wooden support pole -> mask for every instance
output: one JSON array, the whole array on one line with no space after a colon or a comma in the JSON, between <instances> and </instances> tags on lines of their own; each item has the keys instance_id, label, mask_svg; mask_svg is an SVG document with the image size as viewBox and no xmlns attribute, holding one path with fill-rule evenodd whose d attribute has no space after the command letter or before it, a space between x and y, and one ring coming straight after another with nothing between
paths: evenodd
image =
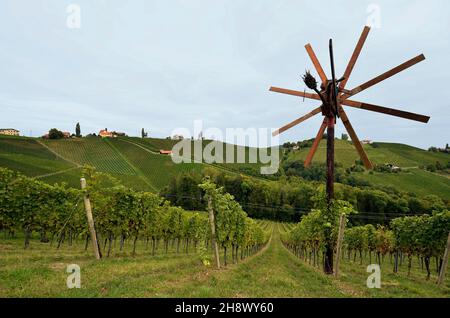
<instances>
[{"instance_id":1,"label":"wooden support pole","mask_svg":"<svg viewBox=\"0 0 450 318\"><path fill-rule=\"evenodd\" d=\"M338 277L339 273L339 268L340 262L341 256L340 258L342 247L343 238L345 229L346 217L345 213L340 214L339 228L336 251L335 264L335 269L334 273L335 277Z\"/></svg>"},{"instance_id":2,"label":"wooden support pole","mask_svg":"<svg viewBox=\"0 0 450 318\"><path fill-rule=\"evenodd\" d=\"M95 257L97 260L101 258L101 256L96 234L94 221L92 213L91 203L90 202L89 195L86 191L84 197L84 204L88 222L89 229L93 246L94 252ZM85 178L81 178L81 189L84 190L86 189L86 180Z\"/></svg>"},{"instance_id":3,"label":"wooden support pole","mask_svg":"<svg viewBox=\"0 0 450 318\"><path fill-rule=\"evenodd\" d=\"M327 120L327 172L326 189L328 204L330 204L334 197L334 146L335 128L334 130L335 122L335 117L328 117Z\"/></svg>"},{"instance_id":4,"label":"wooden support pole","mask_svg":"<svg viewBox=\"0 0 450 318\"><path fill-rule=\"evenodd\" d=\"M327 174L326 187L327 205L328 213L332 213L332 201L334 197L334 130L335 118L331 116L327 118ZM324 272L329 275L333 274L333 268L334 248L332 240L331 242L331 237L327 237L326 240L325 247Z\"/></svg>"},{"instance_id":5,"label":"wooden support pole","mask_svg":"<svg viewBox=\"0 0 450 318\"><path fill-rule=\"evenodd\" d=\"M208 206L209 218L211 229L212 241L214 252L216 263L217 269L220 269L220 262L218 244L217 245L215 226L215 222L214 213L212 205L212 201L211 196L208 196Z\"/></svg>"},{"instance_id":6,"label":"wooden support pole","mask_svg":"<svg viewBox=\"0 0 450 318\"><path fill-rule=\"evenodd\" d=\"M437 284L440 286L443 284L445 276L445 273L448 262L450 251L450 232L449 232L446 249L445 248L444 256L440 271Z\"/></svg>"}]
</instances>

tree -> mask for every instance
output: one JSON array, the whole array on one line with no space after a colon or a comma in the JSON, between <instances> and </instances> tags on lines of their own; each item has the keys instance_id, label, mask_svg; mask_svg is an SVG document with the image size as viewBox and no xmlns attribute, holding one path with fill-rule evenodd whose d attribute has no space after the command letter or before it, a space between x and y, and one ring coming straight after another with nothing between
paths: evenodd
<instances>
[{"instance_id":1,"label":"tree","mask_svg":"<svg viewBox=\"0 0 450 318\"><path fill-rule=\"evenodd\" d=\"M62 139L64 136L63 132L55 128L53 128L49 130L49 135L48 133L49 139Z\"/></svg>"},{"instance_id":2,"label":"tree","mask_svg":"<svg viewBox=\"0 0 450 318\"><path fill-rule=\"evenodd\" d=\"M80 124L78 123L77 122L75 130L76 132L76 137L80 138L82 136L81 133Z\"/></svg>"},{"instance_id":3,"label":"tree","mask_svg":"<svg viewBox=\"0 0 450 318\"><path fill-rule=\"evenodd\" d=\"M141 136L142 138L146 138L148 135L147 131L146 133L143 127L141 130Z\"/></svg>"},{"instance_id":4,"label":"tree","mask_svg":"<svg viewBox=\"0 0 450 318\"><path fill-rule=\"evenodd\" d=\"M347 134L343 133L342 132L341 139L344 140L348 140L349 138L349 136Z\"/></svg>"}]
</instances>

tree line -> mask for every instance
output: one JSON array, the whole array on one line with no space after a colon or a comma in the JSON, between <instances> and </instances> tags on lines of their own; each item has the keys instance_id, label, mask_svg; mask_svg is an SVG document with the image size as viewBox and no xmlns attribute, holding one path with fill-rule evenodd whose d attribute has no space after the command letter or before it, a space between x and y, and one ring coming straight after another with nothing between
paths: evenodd
<instances>
[{"instance_id":1,"label":"tree line","mask_svg":"<svg viewBox=\"0 0 450 318\"><path fill-rule=\"evenodd\" d=\"M205 210L205 203L200 200L201 192L198 186L205 174L210 175L215 183L223 187L225 191L233 195L250 217L283 221L298 222L303 214L311 210L314 206L313 198L320 183L293 176L289 177L281 177L278 181L264 180L259 180L241 175L226 173L205 169L203 173L184 173L172 178L166 188L161 191L161 195L174 204L182 207L187 210ZM398 214L430 214L434 211L441 211L450 207L450 203L433 194L421 197L411 193L401 192L391 188L358 187L335 183L335 199L348 201L362 216L354 223L359 224L372 223L387 224L386 220ZM363 212L368 212L374 215L370 218L364 218Z\"/></svg>"}]
</instances>

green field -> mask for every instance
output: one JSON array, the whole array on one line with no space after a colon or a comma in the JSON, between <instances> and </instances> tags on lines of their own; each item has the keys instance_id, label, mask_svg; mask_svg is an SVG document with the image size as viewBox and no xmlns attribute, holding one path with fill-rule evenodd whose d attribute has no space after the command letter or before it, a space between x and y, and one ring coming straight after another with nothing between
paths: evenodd
<instances>
[{"instance_id":1,"label":"green field","mask_svg":"<svg viewBox=\"0 0 450 318\"><path fill-rule=\"evenodd\" d=\"M357 177L369 181L372 185L391 186L402 191L415 193L419 195L425 195L434 194L440 196L445 199L450 199L450 180L448 175L440 175L436 173L432 173L418 168L425 165L434 164L438 161L445 166L449 162L450 158L449 154L439 153L434 153L406 145L391 143L376 143L371 145L363 145L366 151L370 160L375 164L392 164L400 167L404 170L400 173L388 173L368 172L352 173ZM352 166L359 157L354 147L349 141L335 140L335 159L338 163L342 164L344 168ZM312 162L321 163L326 163L326 140L322 140ZM305 148L289 154L287 161L299 160L304 161L310 148Z\"/></svg>"},{"instance_id":2,"label":"green field","mask_svg":"<svg viewBox=\"0 0 450 318\"><path fill-rule=\"evenodd\" d=\"M420 196L423 196L431 194L437 195L448 200L450 197L450 179L447 177L420 169L416 168L412 168L400 173L384 173L374 172L373 174L365 173L357 173L358 177L368 181L372 184L377 185L387 185L392 186L405 192L409 192L414 193Z\"/></svg>"},{"instance_id":3,"label":"green field","mask_svg":"<svg viewBox=\"0 0 450 318\"><path fill-rule=\"evenodd\" d=\"M169 156L159 154L159 150L170 150L178 141L166 139L126 137L109 139L90 138L55 140L43 140L34 138L1 136L0 141L0 165L40 179L49 183L64 182L78 188L80 174L82 165L90 165L102 172L110 173L129 187L157 191L163 188L172 177L186 171L200 171L206 167L233 174L246 174L258 178L262 163L224 163L220 164L194 163L174 164ZM389 143L376 143L364 146L371 160L377 164L390 163L402 167L404 171L397 174L361 172L353 174L358 178L364 179L375 185L388 185L403 191L415 193L419 195L435 194L450 200L450 180L447 175L427 172L417 167L438 162L446 165L449 159L447 154L430 152L406 145ZM353 165L358 156L352 144L348 141L336 140L336 161L346 167ZM306 148L296 151L290 152L286 161L304 160L310 148ZM326 142L322 139L313 162L325 162L326 154L325 150ZM248 160L250 148L246 147L234 146L234 155L236 159L238 150L244 150L246 160ZM203 148L210 142L206 140L201 142ZM224 158L226 155L226 147L224 147Z\"/></svg>"},{"instance_id":4,"label":"green field","mask_svg":"<svg viewBox=\"0 0 450 318\"><path fill-rule=\"evenodd\" d=\"M438 161L445 165L450 159L448 154L440 153L435 153L403 144L389 143L374 143L364 145L364 148L370 160L375 164L385 164L389 163L403 168L414 167L418 167L422 165L434 164ZM346 167L353 165L359 158L358 154L351 142L335 139L335 161ZM322 163L326 161L326 140L322 139L312 162ZM303 148L290 154L288 160L305 160L310 148Z\"/></svg>"},{"instance_id":5,"label":"green field","mask_svg":"<svg viewBox=\"0 0 450 318\"><path fill-rule=\"evenodd\" d=\"M35 177L69 169L74 168L74 164L60 158L37 142L35 139L22 137L14 137L0 136L0 166L21 172L26 175Z\"/></svg>"},{"instance_id":6,"label":"green field","mask_svg":"<svg viewBox=\"0 0 450 318\"><path fill-rule=\"evenodd\" d=\"M200 171L206 167L234 174L248 171L255 175L259 173L260 164L240 163L209 164L204 162L202 163L191 155L192 163L175 164L169 155L159 155L159 150L170 150L179 141L167 139L125 137L110 139L103 139L95 137L77 139L45 140L32 138L0 137L0 162L1 166L22 172L26 175L36 177L49 183L66 182L71 186L78 187L81 170L81 166L88 165L95 167L98 171L108 173L118 179L127 186L137 189L157 191L164 187L172 177L187 171ZM249 147L234 146L235 159L239 150L244 150L247 159L249 155ZM192 150L195 143L202 143L202 149L210 142L205 140L192 142ZM225 144L219 143L225 149Z\"/></svg>"},{"instance_id":7,"label":"green field","mask_svg":"<svg viewBox=\"0 0 450 318\"><path fill-rule=\"evenodd\" d=\"M136 255L132 256L130 243L126 244L123 252L115 252L113 257L95 261L90 250L84 252L84 244L82 240L74 242L73 246L64 245L59 249L47 243L40 243L37 239L33 240L29 249L24 252L21 239L0 239L0 297L241 297L245 298L260 297L450 297L450 280L446 279L446 285L440 288L435 285L436 274L429 281L425 281L425 274L415 261L409 278L406 272L406 261L400 268L400 272L394 275L388 258L381 264L382 276L381 289L367 289L366 284L368 259L364 257L363 262L344 259L341 265L341 274L339 279L324 275L320 269L298 259L283 246L280 240L280 234L292 225L261 221L265 227L273 232L271 240L260 252L237 264L232 264L220 270L204 266L195 250L191 249L188 254L176 252L172 246L167 254L160 250L153 257L144 241L139 241ZM70 264L78 264L81 269L81 289L67 289L66 284L67 275L65 267Z\"/></svg>"}]
</instances>

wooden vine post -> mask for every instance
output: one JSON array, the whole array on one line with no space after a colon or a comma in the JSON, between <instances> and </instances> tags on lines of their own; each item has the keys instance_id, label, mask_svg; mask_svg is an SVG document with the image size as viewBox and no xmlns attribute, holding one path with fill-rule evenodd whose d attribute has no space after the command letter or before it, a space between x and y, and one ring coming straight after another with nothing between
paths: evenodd
<instances>
[{"instance_id":1,"label":"wooden vine post","mask_svg":"<svg viewBox=\"0 0 450 318\"><path fill-rule=\"evenodd\" d=\"M90 204L89 194L85 190L84 197L84 204L87 217L88 223L91 239L93 245L94 253L95 257L97 260L101 258L101 256L97 239L97 235L96 234L94 221L92 213L91 202ZM81 178L81 189L84 190L86 189L86 180L85 178Z\"/></svg>"},{"instance_id":2,"label":"wooden vine post","mask_svg":"<svg viewBox=\"0 0 450 318\"><path fill-rule=\"evenodd\" d=\"M448 262L450 251L450 232L449 232L446 249L445 248L444 256L439 275L437 284L439 285L439 286L443 284L445 276L445 273Z\"/></svg>"},{"instance_id":3,"label":"wooden vine post","mask_svg":"<svg viewBox=\"0 0 450 318\"><path fill-rule=\"evenodd\" d=\"M345 213L342 213L340 217L339 228L337 243L336 250L335 267L334 276L338 278L339 273L339 269L340 261L341 257L340 257L342 249L343 238L345 229L346 217Z\"/></svg>"},{"instance_id":4,"label":"wooden vine post","mask_svg":"<svg viewBox=\"0 0 450 318\"><path fill-rule=\"evenodd\" d=\"M211 195L208 195L208 208L210 225L211 227L212 243L214 251L215 258L217 269L220 269L220 264L219 251L217 242L216 237L215 222L214 213L212 205L212 200Z\"/></svg>"}]
</instances>

